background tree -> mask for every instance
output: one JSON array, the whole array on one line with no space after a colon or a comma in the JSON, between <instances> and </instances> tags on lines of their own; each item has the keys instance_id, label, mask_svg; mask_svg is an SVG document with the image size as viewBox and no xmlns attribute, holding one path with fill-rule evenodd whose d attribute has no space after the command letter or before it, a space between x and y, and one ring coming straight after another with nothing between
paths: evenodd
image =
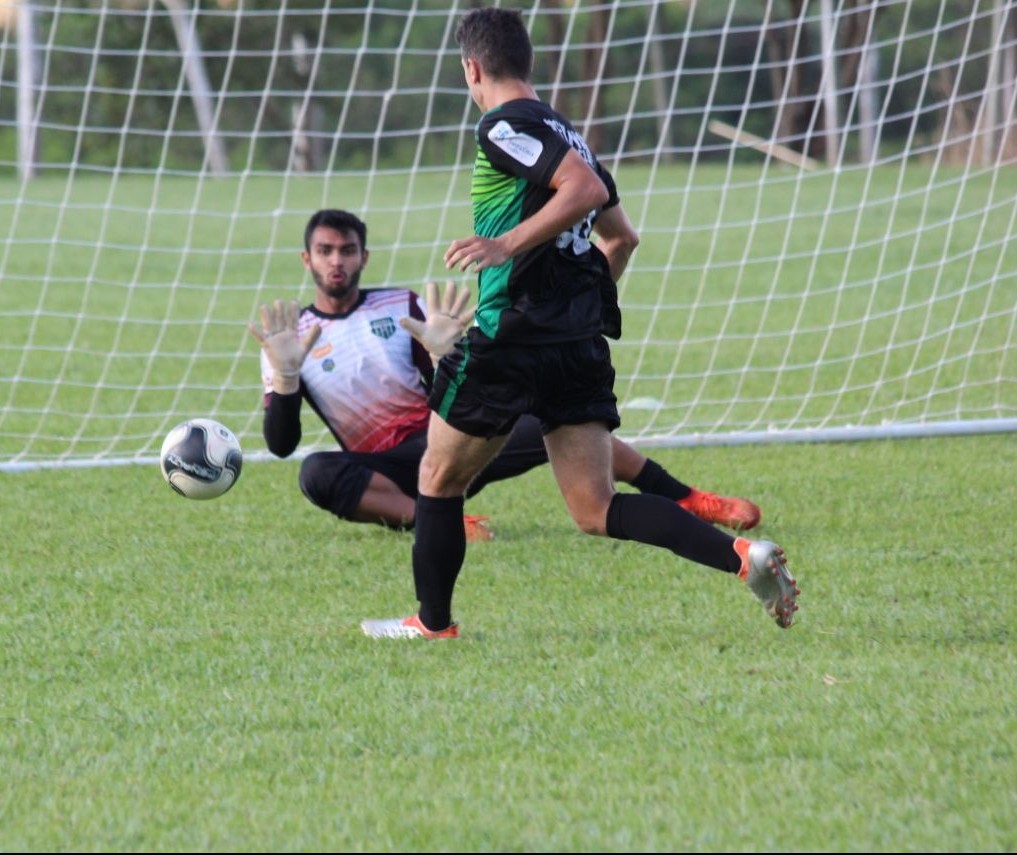
<instances>
[{"instance_id":1,"label":"background tree","mask_svg":"<svg viewBox=\"0 0 1017 855\"><path fill-rule=\"evenodd\" d=\"M36 104L42 165L198 170L208 161L208 140L214 135L231 170L274 170L449 163L468 145L473 112L464 93L449 6L444 0L417 0L412 9L368 5L359 0L306 0L281 12L276 0L202 0L190 3L208 84L209 117L199 115L166 0L83 0L72 7L56 4L33 6L40 57ZM529 20L535 38L538 91L580 125L597 150L622 156L729 157L726 143L704 144L704 127L714 118L817 158L825 153L818 4L795 0L772 4L662 1L657 4L577 4L572 0L547 0ZM980 158L993 157L1013 146L1014 12L1006 3L1002 15L973 14L970 0L904 4L887 0L838 0L836 9L837 110L840 128L862 127L862 134L837 132L847 158L871 158L876 147L898 149L922 140L947 140L953 157L963 157L976 144ZM16 99L0 97L0 165L18 166ZM1 20L0 81L8 88L18 77L14 16ZM759 157L739 150L736 157Z\"/></svg>"}]
</instances>

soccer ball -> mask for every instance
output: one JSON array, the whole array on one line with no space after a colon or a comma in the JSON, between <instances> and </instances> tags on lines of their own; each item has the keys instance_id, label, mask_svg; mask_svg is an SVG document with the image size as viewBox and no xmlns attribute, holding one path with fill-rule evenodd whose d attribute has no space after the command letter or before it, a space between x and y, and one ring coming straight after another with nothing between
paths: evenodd
<instances>
[{"instance_id":1,"label":"soccer ball","mask_svg":"<svg viewBox=\"0 0 1017 855\"><path fill-rule=\"evenodd\" d=\"M239 477L242 465L242 451L236 436L221 423L209 418L194 418L178 424L166 436L160 451L160 465L163 476L172 489L187 498L204 500L219 497L231 488Z\"/></svg>"}]
</instances>

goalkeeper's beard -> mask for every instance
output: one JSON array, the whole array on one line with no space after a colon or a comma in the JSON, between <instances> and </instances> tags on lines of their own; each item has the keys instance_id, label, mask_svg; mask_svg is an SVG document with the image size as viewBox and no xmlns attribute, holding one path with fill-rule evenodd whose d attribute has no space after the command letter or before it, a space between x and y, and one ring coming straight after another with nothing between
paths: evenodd
<instances>
[{"instance_id":1,"label":"goalkeeper's beard","mask_svg":"<svg viewBox=\"0 0 1017 855\"><path fill-rule=\"evenodd\" d=\"M331 300L342 301L348 298L351 294L355 294L359 288L361 269L349 275L343 283L338 285L332 285L328 278L316 272L312 272L315 284L319 291Z\"/></svg>"}]
</instances>

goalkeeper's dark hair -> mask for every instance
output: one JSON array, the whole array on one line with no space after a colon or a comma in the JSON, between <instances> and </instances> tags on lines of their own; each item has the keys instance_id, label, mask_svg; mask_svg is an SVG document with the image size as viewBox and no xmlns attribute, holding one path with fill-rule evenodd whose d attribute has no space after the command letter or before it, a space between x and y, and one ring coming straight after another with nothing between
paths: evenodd
<instances>
[{"instance_id":1,"label":"goalkeeper's dark hair","mask_svg":"<svg viewBox=\"0 0 1017 855\"><path fill-rule=\"evenodd\" d=\"M322 226L341 232L354 232L359 236L361 250L366 249L367 227L357 216L347 211L335 209L324 209L316 212L309 220L305 228L304 239L305 250L309 252L311 248L311 239L314 231L317 227Z\"/></svg>"},{"instance_id":2,"label":"goalkeeper's dark hair","mask_svg":"<svg viewBox=\"0 0 1017 855\"><path fill-rule=\"evenodd\" d=\"M472 10L464 15L455 33L455 38L460 47L463 59L475 59L484 72L494 79L512 79L530 81L533 67L533 48L521 14L518 10L502 8L482 8Z\"/></svg>"}]
</instances>

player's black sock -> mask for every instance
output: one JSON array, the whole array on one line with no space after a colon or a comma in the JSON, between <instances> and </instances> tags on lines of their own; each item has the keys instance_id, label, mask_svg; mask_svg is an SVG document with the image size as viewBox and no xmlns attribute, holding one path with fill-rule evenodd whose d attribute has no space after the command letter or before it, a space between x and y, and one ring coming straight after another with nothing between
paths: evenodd
<instances>
[{"instance_id":1,"label":"player's black sock","mask_svg":"<svg viewBox=\"0 0 1017 855\"><path fill-rule=\"evenodd\" d=\"M665 497L673 501L677 501L684 498L690 494L691 488L676 479L662 467L651 459L647 459L642 469L632 482L632 486L641 492Z\"/></svg>"},{"instance_id":2,"label":"player's black sock","mask_svg":"<svg viewBox=\"0 0 1017 855\"><path fill-rule=\"evenodd\" d=\"M412 563L417 598L420 603L419 615L422 623L429 629L436 631L444 630L452 623L451 604L454 586L465 556L466 543L463 519L464 500L461 496L452 498L437 498L419 495L416 504L415 538L412 553Z\"/></svg>"},{"instance_id":3,"label":"player's black sock","mask_svg":"<svg viewBox=\"0 0 1017 855\"><path fill-rule=\"evenodd\" d=\"M607 513L606 528L609 537L622 540L631 540L666 548L680 556L704 565L728 572L738 572L741 562L733 548L734 538L687 512L672 502L659 496L644 494L628 494L616 493L612 500Z\"/></svg>"}]
</instances>

